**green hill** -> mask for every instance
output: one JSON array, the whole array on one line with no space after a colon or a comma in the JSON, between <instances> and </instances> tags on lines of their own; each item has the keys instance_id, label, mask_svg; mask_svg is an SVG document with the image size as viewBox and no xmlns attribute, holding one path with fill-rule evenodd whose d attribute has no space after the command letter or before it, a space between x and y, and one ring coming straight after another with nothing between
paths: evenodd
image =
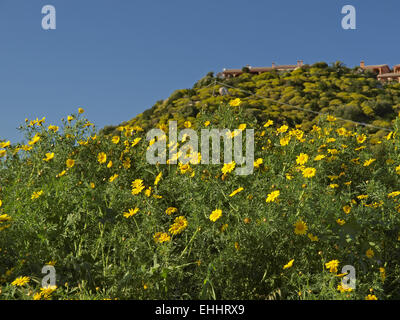
<instances>
[{"instance_id":1,"label":"green hill","mask_svg":"<svg viewBox=\"0 0 400 320\"><path fill-rule=\"evenodd\" d=\"M245 73L235 78L226 79L216 78L211 71L190 89L182 89L174 91L168 99L159 101L152 107L123 124L138 125L146 129L166 123L170 120L176 120L182 125L185 120L193 120L204 111L211 113L215 111L221 103L225 103L234 97L241 98L243 107L248 115L255 120L263 122L269 119L273 120L277 123L285 123L289 125L301 124L302 130L307 130L318 122L319 116L315 112L329 113L342 118L370 124L377 127L390 128L396 115L400 110L400 83L395 83L383 85L376 79L376 75L370 71L365 72L358 67L351 69L338 62L329 67L324 61L310 65L306 65L291 72L268 72L258 75ZM225 85L228 89L231 96L220 96L219 89ZM116 127L106 127L104 131L108 133L113 131ZM299 107L313 112L299 110L293 107ZM372 134L379 130L371 128Z\"/></svg>"}]
</instances>

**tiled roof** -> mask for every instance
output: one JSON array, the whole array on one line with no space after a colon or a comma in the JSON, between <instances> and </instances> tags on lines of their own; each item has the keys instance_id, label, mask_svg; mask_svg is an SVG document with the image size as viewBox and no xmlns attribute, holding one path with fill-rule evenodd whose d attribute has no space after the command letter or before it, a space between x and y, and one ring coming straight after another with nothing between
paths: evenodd
<instances>
[{"instance_id":1,"label":"tiled roof","mask_svg":"<svg viewBox=\"0 0 400 320\"><path fill-rule=\"evenodd\" d=\"M278 65L280 66L276 66L273 68L280 69L289 69L296 68L299 66L297 65Z\"/></svg>"},{"instance_id":2,"label":"tiled roof","mask_svg":"<svg viewBox=\"0 0 400 320\"><path fill-rule=\"evenodd\" d=\"M275 68L271 67L251 67L250 70L252 72L266 72L271 71Z\"/></svg>"},{"instance_id":3,"label":"tiled roof","mask_svg":"<svg viewBox=\"0 0 400 320\"><path fill-rule=\"evenodd\" d=\"M400 77L400 73L387 73L379 75L378 74L378 78L381 77Z\"/></svg>"},{"instance_id":4,"label":"tiled roof","mask_svg":"<svg viewBox=\"0 0 400 320\"><path fill-rule=\"evenodd\" d=\"M370 69L377 68L386 67L384 66L390 67L386 64L382 64L384 65L370 65L362 67L365 69Z\"/></svg>"},{"instance_id":5,"label":"tiled roof","mask_svg":"<svg viewBox=\"0 0 400 320\"><path fill-rule=\"evenodd\" d=\"M240 69L226 69L222 71L224 72L222 73L235 73L242 72L242 70Z\"/></svg>"}]
</instances>

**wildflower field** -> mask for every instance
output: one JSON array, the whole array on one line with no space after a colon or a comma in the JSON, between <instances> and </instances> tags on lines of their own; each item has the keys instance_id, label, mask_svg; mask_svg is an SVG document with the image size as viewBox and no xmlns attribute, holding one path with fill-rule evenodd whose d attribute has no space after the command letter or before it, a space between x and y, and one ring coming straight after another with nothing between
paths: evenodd
<instances>
[{"instance_id":1,"label":"wildflower field","mask_svg":"<svg viewBox=\"0 0 400 320\"><path fill-rule=\"evenodd\" d=\"M181 123L181 127L199 130L207 128L255 129L255 157L253 174L245 176L234 175L236 164L204 165L199 163L150 165L146 160L147 147L155 141L146 141L146 131L136 125L122 125L111 135L102 134L85 118L83 109L67 118L62 127L46 124L45 119L27 120L23 128L27 144L0 142L0 299L363 299L400 299L400 166L399 117L395 121L393 131L372 136L368 130L339 120L332 116L321 118L308 130L271 120L260 123L247 116L238 100L220 104L214 113L201 112L196 118ZM43 265L54 265L57 277L56 286L42 288ZM342 287L341 281L345 275L341 270L347 264L356 269L356 289Z\"/></svg>"}]
</instances>

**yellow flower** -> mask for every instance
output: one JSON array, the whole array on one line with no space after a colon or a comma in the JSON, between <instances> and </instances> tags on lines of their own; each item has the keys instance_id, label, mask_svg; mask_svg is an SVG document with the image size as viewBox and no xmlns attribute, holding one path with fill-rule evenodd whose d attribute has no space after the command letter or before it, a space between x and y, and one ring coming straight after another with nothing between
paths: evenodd
<instances>
[{"instance_id":1,"label":"yellow flower","mask_svg":"<svg viewBox=\"0 0 400 320\"><path fill-rule=\"evenodd\" d=\"M273 123L273 120L268 120L264 125L264 127L268 127L272 125L273 125L274 121Z\"/></svg>"},{"instance_id":2,"label":"yellow flower","mask_svg":"<svg viewBox=\"0 0 400 320\"><path fill-rule=\"evenodd\" d=\"M318 237L313 235L313 234L310 233L307 235L312 242L316 242L319 241Z\"/></svg>"},{"instance_id":3,"label":"yellow flower","mask_svg":"<svg viewBox=\"0 0 400 320\"><path fill-rule=\"evenodd\" d=\"M276 190L274 191L269 194L268 195L266 201L267 203L277 201L275 200L279 197L280 193L280 190Z\"/></svg>"},{"instance_id":4,"label":"yellow flower","mask_svg":"<svg viewBox=\"0 0 400 320\"><path fill-rule=\"evenodd\" d=\"M184 127L187 128L191 128L192 127L192 123L189 121L185 121L184 123Z\"/></svg>"},{"instance_id":5,"label":"yellow flower","mask_svg":"<svg viewBox=\"0 0 400 320\"><path fill-rule=\"evenodd\" d=\"M34 300L40 300L42 296L40 292L38 292L34 294L33 299Z\"/></svg>"},{"instance_id":6,"label":"yellow flower","mask_svg":"<svg viewBox=\"0 0 400 320\"><path fill-rule=\"evenodd\" d=\"M107 165L107 168L111 168L113 164L114 163L110 160Z\"/></svg>"},{"instance_id":7,"label":"yellow flower","mask_svg":"<svg viewBox=\"0 0 400 320\"><path fill-rule=\"evenodd\" d=\"M280 139L280 144L281 146L285 146L288 145L291 139L291 136L288 136L288 135Z\"/></svg>"},{"instance_id":8,"label":"yellow flower","mask_svg":"<svg viewBox=\"0 0 400 320\"><path fill-rule=\"evenodd\" d=\"M240 98L236 98L236 99L230 101L229 104L231 107L235 107L240 105L241 104L241 100Z\"/></svg>"},{"instance_id":9,"label":"yellow flower","mask_svg":"<svg viewBox=\"0 0 400 320\"><path fill-rule=\"evenodd\" d=\"M300 165L304 165L308 160L308 158L309 158L307 154L302 153L301 152L299 156L297 156L296 161L296 163Z\"/></svg>"},{"instance_id":10,"label":"yellow flower","mask_svg":"<svg viewBox=\"0 0 400 320\"><path fill-rule=\"evenodd\" d=\"M295 130L291 130L289 134L292 135L294 135L300 142L304 142L305 140L303 139L304 133L302 130L297 129Z\"/></svg>"},{"instance_id":11,"label":"yellow flower","mask_svg":"<svg viewBox=\"0 0 400 320\"><path fill-rule=\"evenodd\" d=\"M339 179L339 176L335 175L328 175L327 177L332 181Z\"/></svg>"},{"instance_id":12,"label":"yellow flower","mask_svg":"<svg viewBox=\"0 0 400 320\"><path fill-rule=\"evenodd\" d=\"M375 159L368 159L370 160L366 160L363 165L364 166L368 166L374 162L375 161L377 160Z\"/></svg>"},{"instance_id":13,"label":"yellow flower","mask_svg":"<svg viewBox=\"0 0 400 320\"><path fill-rule=\"evenodd\" d=\"M0 223L11 221L12 219L8 214L4 213L5 214L0 215Z\"/></svg>"},{"instance_id":14,"label":"yellow flower","mask_svg":"<svg viewBox=\"0 0 400 320\"><path fill-rule=\"evenodd\" d=\"M126 158L123 162L123 164L122 162L124 168L127 169L129 169L131 166L131 162L130 158Z\"/></svg>"},{"instance_id":15,"label":"yellow flower","mask_svg":"<svg viewBox=\"0 0 400 320\"><path fill-rule=\"evenodd\" d=\"M124 212L123 215L126 218L128 218L132 216L136 215L139 210L140 209L136 207L135 209L129 209L128 212Z\"/></svg>"},{"instance_id":16,"label":"yellow flower","mask_svg":"<svg viewBox=\"0 0 400 320\"><path fill-rule=\"evenodd\" d=\"M366 251L366 256L371 259L372 257L373 259L374 253L374 252L371 248Z\"/></svg>"},{"instance_id":17,"label":"yellow flower","mask_svg":"<svg viewBox=\"0 0 400 320\"><path fill-rule=\"evenodd\" d=\"M293 265L294 259L293 259L291 260L287 263L287 264L283 266L283 269L287 269L292 267Z\"/></svg>"},{"instance_id":18,"label":"yellow flower","mask_svg":"<svg viewBox=\"0 0 400 320\"><path fill-rule=\"evenodd\" d=\"M386 275L385 268L381 267L379 269L381 276L382 282L384 282L386 277Z\"/></svg>"},{"instance_id":19,"label":"yellow flower","mask_svg":"<svg viewBox=\"0 0 400 320\"><path fill-rule=\"evenodd\" d=\"M85 112L86 111L82 108L78 108L78 113L81 114Z\"/></svg>"},{"instance_id":20,"label":"yellow flower","mask_svg":"<svg viewBox=\"0 0 400 320\"><path fill-rule=\"evenodd\" d=\"M210 125L210 120L209 122L208 120L204 122L204 126L207 127Z\"/></svg>"},{"instance_id":21,"label":"yellow flower","mask_svg":"<svg viewBox=\"0 0 400 320\"><path fill-rule=\"evenodd\" d=\"M42 159L47 162L53 159L54 157L54 153L46 153L46 158Z\"/></svg>"},{"instance_id":22,"label":"yellow flower","mask_svg":"<svg viewBox=\"0 0 400 320\"><path fill-rule=\"evenodd\" d=\"M233 130L232 132L230 131L228 131L224 134L229 138L234 138L234 137L239 135L241 131L238 129Z\"/></svg>"},{"instance_id":23,"label":"yellow flower","mask_svg":"<svg viewBox=\"0 0 400 320\"><path fill-rule=\"evenodd\" d=\"M178 209L174 207L170 207L166 209L165 213L168 215L170 215L177 212L178 210Z\"/></svg>"},{"instance_id":24,"label":"yellow flower","mask_svg":"<svg viewBox=\"0 0 400 320\"><path fill-rule=\"evenodd\" d=\"M245 124L240 124L238 128L241 132L242 131L246 129L247 125Z\"/></svg>"},{"instance_id":25,"label":"yellow flower","mask_svg":"<svg viewBox=\"0 0 400 320\"><path fill-rule=\"evenodd\" d=\"M11 141L6 141L8 142L0 142L0 148L5 148L9 147L11 143L9 142Z\"/></svg>"},{"instance_id":26,"label":"yellow flower","mask_svg":"<svg viewBox=\"0 0 400 320\"><path fill-rule=\"evenodd\" d=\"M5 156L7 151L5 150L0 150L0 158L1 158Z\"/></svg>"},{"instance_id":27,"label":"yellow flower","mask_svg":"<svg viewBox=\"0 0 400 320\"><path fill-rule=\"evenodd\" d=\"M244 190L244 188L243 187L239 187L239 188L232 192L229 196L232 197L238 193Z\"/></svg>"},{"instance_id":28,"label":"yellow flower","mask_svg":"<svg viewBox=\"0 0 400 320\"><path fill-rule=\"evenodd\" d=\"M357 143L362 144L366 139L367 138L365 134L360 134L362 135L357 135L356 139L357 141Z\"/></svg>"},{"instance_id":29,"label":"yellow flower","mask_svg":"<svg viewBox=\"0 0 400 320\"><path fill-rule=\"evenodd\" d=\"M69 123L71 121L75 118L72 116L68 116L67 119Z\"/></svg>"},{"instance_id":30,"label":"yellow flower","mask_svg":"<svg viewBox=\"0 0 400 320\"><path fill-rule=\"evenodd\" d=\"M41 288L40 290L42 291L40 293L43 298L45 299L49 299L51 294L57 289L57 286L49 286L45 288Z\"/></svg>"},{"instance_id":31,"label":"yellow flower","mask_svg":"<svg viewBox=\"0 0 400 320\"><path fill-rule=\"evenodd\" d=\"M310 178L314 177L316 173L316 169L314 168L308 167L310 168L304 168L306 169L302 170L302 173L305 178Z\"/></svg>"},{"instance_id":32,"label":"yellow flower","mask_svg":"<svg viewBox=\"0 0 400 320\"><path fill-rule=\"evenodd\" d=\"M143 180L139 179L137 179L132 182L132 195L136 195L140 193L145 187L143 184Z\"/></svg>"},{"instance_id":33,"label":"yellow flower","mask_svg":"<svg viewBox=\"0 0 400 320\"><path fill-rule=\"evenodd\" d=\"M400 191L395 191L388 194L389 199L391 197L395 197L399 195L400 195Z\"/></svg>"},{"instance_id":34,"label":"yellow flower","mask_svg":"<svg viewBox=\"0 0 400 320\"><path fill-rule=\"evenodd\" d=\"M160 243L167 242L171 240L171 238L167 233L163 232L158 232L154 234L153 238L156 243Z\"/></svg>"},{"instance_id":35,"label":"yellow flower","mask_svg":"<svg viewBox=\"0 0 400 320\"><path fill-rule=\"evenodd\" d=\"M347 275L349 273L340 273L342 274L337 274L336 277L343 277Z\"/></svg>"},{"instance_id":36,"label":"yellow flower","mask_svg":"<svg viewBox=\"0 0 400 320\"><path fill-rule=\"evenodd\" d=\"M341 219L337 219L336 222L340 225L342 226L343 225L346 223L345 220Z\"/></svg>"},{"instance_id":37,"label":"yellow flower","mask_svg":"<svg viewBox=\"0 0 400 320\"><path fill-rule=\"evenodd\" d=\"M112 182L120 175L117 174L115 174L109 178L109 181Z\"/></svg>"},{"instance_id":38,"label":"yellow flower","mask_svg":"<svg viewBox=\"0 0 400 320\"><path fill-rule=\"evenodd\" d=\"M298 235L302 235L306 234L306 232L308 228L306 223L301 220L299 220L294 224L295 228L294 233Z\"/></svg>"},{"instance_id":39,"label":"yellow flower","mask_svg":"<svg viewBox=\"0 0 400 320\"><path fill-rule=\"evenodd\" d=\"M351 207L347 205L343 207L343 211L347 214L349 214L351 210Z\"/></svg>"},{"instance_id":40,"label":"yellow flower","mask_svg":"<svg viewBox=\"0 0 400 320\"><path fill-rule=\"evenodd\" d=\"M88 145L89 141L88 143L88 140L84 141L80 140L79 142L78 140L78 144L83 145Z\"/></svg>"},{"instance_id":41,"label":"yellow flower","mask_svg":"<svg viewBox=\"0 0 400 320\"><path fill-rule=\"evenodd\" d=\"M337 290L341 292L341 293L350 292L353 290L351 287L344 286L340 283L337 287Z\"/></svg>"},{"instance_id":42,"label":"yellow flower","mask_svg":"<svg viewBox=\"0 0 400 320\"><path fill-rule=\"evenodd\" d=\"M131 146L133 147L139 143L140 142L142 138L135 138L132 143Z\"/></svg>"},{"instance_id":43,"label":"yellow flower","mask_svg":"<svg viewBox=\"0 0 400 320\"><path fill-rule=\"evenodd\" d=\"M284 133L288 130L288 126L287 125L283 125L277 129L277 133Z\"/></svg>"},{"instance_id":44,"label":"yellow flower","mask_svg":"<svg viewBox=\"0 0 400 320\"><path fill-rule=\"evenodd\" d=\"M11 284L11 285L16 286L23 286L29 282L30 280L30 278L25 276L23 277L19 277L14 280Z\"/></svg>"},{"instance_id":45,"label":"yellow flower","mask_svg":"<svg viewBox=\"0 0 400 320\"><path fill-rule=\"evenodd\" d=\"M63 171L59 173L56 177L58 178L64 176L66 174L66 170L63 170Z\"/></svg>"},{"instance_id":46,"label":"yellow flower","mask_svg":"<svg viewBox=\"0 0 400 320\"><path fill-rule=\"evenodd\" d=\"M95 184L92 182L91 181L90 186L93 190L95 188Z\"/></svg>"},{"instance_id":47,"label":"yellow flower","mask_svg":"<svg viewBox=\"0 0 400 320\"><path fill-rule=\"evenodd\" d=\"M39 198L43 193L42 189L41 191L35 192L34 191L31 197L31 201L32 200Z\"/></svg>"},{"instance_id":48,"label":"yellow flower","mask_svg":"<svg viewBox=\"0 0 400 320\"><path fill-rule=\"evenodd\" d=\"M120 142L120 136L113 136L112 141L112 143L117 144Z\"/></svg>"},{"instance_id":49,"label":"yellow flower","mask_svg":"<svg viewBox=\"0 0 400 320\"><path fill-rule=\"evenodd\" d=\"M337 135L344 136L348 134L346 129L342 127L338 129L335 131L339 134Z\"/></svg>"},{"instance_id":50,"label":"yellow flower","mask_svg":"<svg viewBox=\"0 0 400 320\"><path fill-rule=\"evenodd\" d=\"M189 163L183 164L180 162L179 163L179 169L181 174L184 174L191 171L191 168Z\"/></svg>"},{"instance_id":51,"label":"yellow flower","mask_svg":"<svg viewBox=\"0 0 400 320\"><path fill-rule=\"evenodd\" d=\"M162 172L160 172L156 177L154 183L154 185L158 185L159 181L160 181L162 176Z\"/></svg>"},{"instance_id":52,"label":"yellow flower","mask_svg":"<svg viewBox=\"0 0 400 320\"><path fill-rule=\"evenodd\" d=\"M232 172L234 169L236 164L235 161L233 161L229 163L225 163L222 169L221 170L223 174L226 174Z\"/></svg>"},{"instance_id":53,"label":"yellow flower","mask_svg":"<svg viewBox=\"0 0 400 320\"><path fill-rule=\"evenodd\" d=\"M102 164L106 162L107 160L107 156L104 152L100 152L102 153L99 153L97 159L100 164Z\"/></svg>"},{"instance_id":54,"label":"yellow flower","mask_svg":"<svg viewBox=\"0 0 400 320\"><path fill-rule=\"evenodd\" d=\"M332 260L327 263L325 263L326 268L332 273L337 273L337 268L339 265L339 261L337 260Z\"/></svg>"},{"instance_id":55,"label":"yellow flower","mask_svg":"<svg viewBox=\"0 0 400 320\"><path fill-rule=\"evenodd\" d=\"M75 164L75 160L69 159L66 160L66 165L68 168L72 168Z\"/></svg>"},{"instance_id":56,"label":"yellow flower","mask_svg":"<svg viewBox=\"0 0 400 320\"><path fill-rule=\"evenodd\" d=\"M37 143L40 139L40 137L37 132L34 137L33 136L32 140L31 140L27 143L32 146L33 145Z\"/></svg>"},{"instance_id":57,"label":"yellow flower","mask_svg":"<svg viewBox=\"0 0 400 320\"><path fill-rule=\"evenodd\" d=\"M371 294L368 294L365 299L366 300L378 300L376 296Z\"/></svg>"},{"instance_id":58,"label":"yellow flower","mask_svg":"<svg viewBox=\"0 0 400 320\"><path fill-rule=\"evenodd\" d=\"M218 209L215 210L210 214L209 219L214 222L219 219L222 215L222 210Z\"/></svg>"},{"instance_id":59,"label":"yellow flower","mask_svg":"<svg viewBox=\"0 0 400 320\"><path fill-rule=\"evenodd\" d=\"M293 179L293 176L290 174L288 173L284 176L286 176L286 179L291 180Z\"/></svg>"},{"instance_id":60,"label":"yellow flower","mask_svg":"<svg viewBox=\"0 0 400 320\"><path fill-rule=\"evenodd\" d=\"M326 119L327 121L332 122L336 121L337 120L336 117L329 115L328 115Z\"/></svg>"},{"instance_id":61,"label":"yellow flower","mask_svg":"<svg viewBox=\"0 0 400 320\"><path fill-rule=\"evenodd\" d=\"M185 217L184 216L180 216L176 218L175 218L174 222L175 223L170 226L169 231L172 235L177 235L184 231L187 228L188 224L188 223Z\"/></svg>"},{"instance_id":62,"label":"yellow flower","mask_svg":"<svg viewBox=\"0 0 400 320\"><path fill-rule=\"evenodd\" d=\"M314 159L315 161L319 161L325 158L327 156L320 154L322 155L317 155Z\"/></svg>"}]
</instances>

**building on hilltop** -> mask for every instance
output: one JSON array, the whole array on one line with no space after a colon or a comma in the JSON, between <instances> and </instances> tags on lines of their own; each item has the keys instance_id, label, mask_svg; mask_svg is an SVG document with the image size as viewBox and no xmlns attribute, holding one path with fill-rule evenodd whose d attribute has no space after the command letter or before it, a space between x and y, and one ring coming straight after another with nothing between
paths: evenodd
<instances>
[{"instance_id":1,"label":"building on hilltop","mask_svg":"<svg viewBox=\"0 0 400 320\"><path fill-rule=\"evenodd\" d=\"M391 72L383 74L378 75L377 79L383 82L396 81L400 83L400 65L397 65L393 67L393 72Z\"/></svg>"},{"instance_id":2,"label":"building on hilltop","mask_svg":"<svg viewBox=\"0 0 400 320\"><path fill-rule=\"evenodd\" d=\"M360 66L363 70L369 70L376 73L380 75L381 74L390 73L391 71L390 67L386 64L378 65L372 65L366 66L364 61L361 61Z\"/></svg>"},{"instance_id":3,"label":"building on hilltop","mask_svg":"<svg viewBox=\"0 0 400 320\"><path fill-rule=\"evenodd\" d=\"M303 61L299 60L296 65L276 65L273 62L271 67L253 67L248 65L242 69L223 69L222 73L218 73L218 77L229 78L236 77L246 72L253 74L260 74L266 72L276 71L283 72L288 71L292 71L303 66ZM368 70L374 72L376 75L378 80L384 83L392 81L400 82L400 64L394 66L392 71L388 64L374 65L365 65L365 61L361 61L360 66L361 69L366 71Z\"/></svg>"},{"instance_id":4,"label":"building on hilltop","mask_svg":"<svg viewBox=\"0 0 400 320\"><path fill-rule=\"evenodd\" d=\"M363 70L370 70L376 73L377 75L377 79L382 82L385 82L396 81L400 83L400 65L398 65L394 66L392 71L390 68L387 64L379 65L372 65L366 66L364 61L361 61L360 66Z\"/></svg>"},{"instance_id":5,"label":"building on hilltop","mask_svg":"<svg viewBox=\"0 0 400 320\"><path fill-rule=\"evenodd\" d=\"M298 60L296 65L276 65L273 62L271 67L252 67L248 65L244 68L247 68L249 73L256 74L260 74L265 72L269 72L274 70L279 71L292 71L304 65L302 60L299 61ZM244 73L243 69L223 69L222 76L225 78L236 77Z\"/></svg>"}]
</instances>

